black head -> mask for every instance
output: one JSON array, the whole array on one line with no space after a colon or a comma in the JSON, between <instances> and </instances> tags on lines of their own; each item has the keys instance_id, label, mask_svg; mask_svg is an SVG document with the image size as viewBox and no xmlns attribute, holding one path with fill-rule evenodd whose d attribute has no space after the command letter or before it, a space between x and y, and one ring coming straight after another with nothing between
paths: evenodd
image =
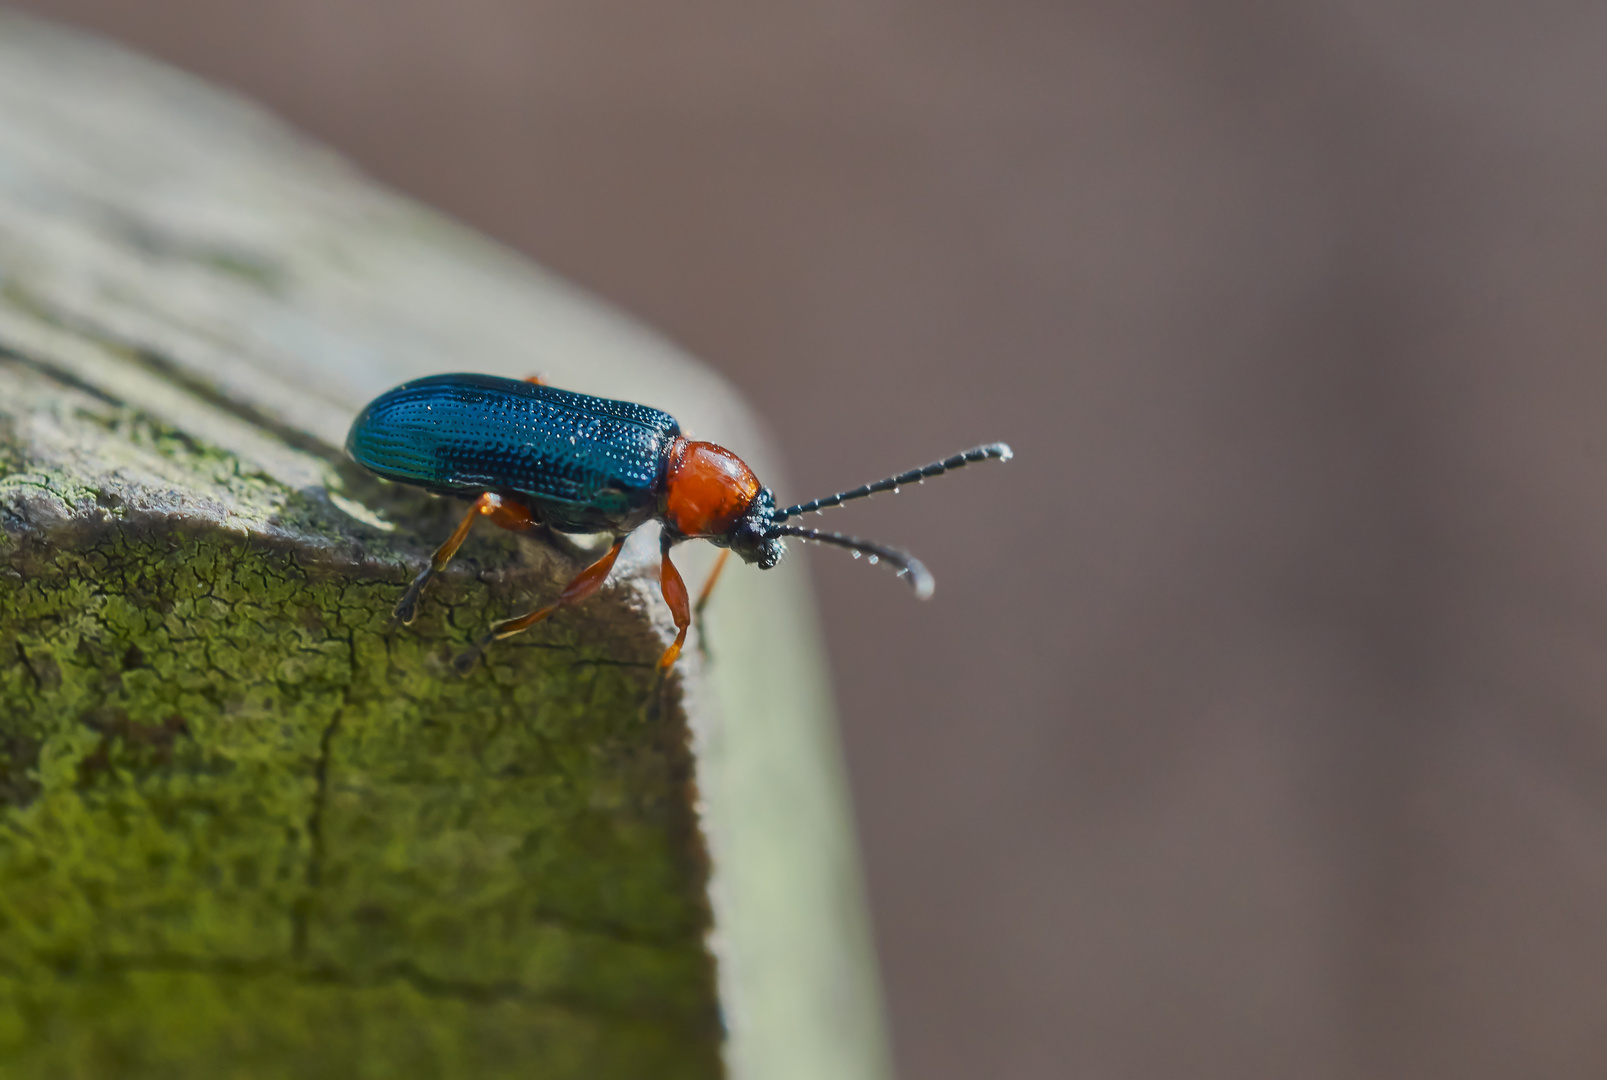
<instances>
[{"instance_id":1,"label":"black head","mask_svg":"<svg viewBox=\"0 0 1607 1080\"><path fill-rule=\"evenodd\" d=\"M770 489L762 487L747 510L735 523L725 537L726 545L747 563L756 565L761 569L771 569L778 564L785 552L783 540L774 532L775 498Z\"/></svg>"}]
</instances>

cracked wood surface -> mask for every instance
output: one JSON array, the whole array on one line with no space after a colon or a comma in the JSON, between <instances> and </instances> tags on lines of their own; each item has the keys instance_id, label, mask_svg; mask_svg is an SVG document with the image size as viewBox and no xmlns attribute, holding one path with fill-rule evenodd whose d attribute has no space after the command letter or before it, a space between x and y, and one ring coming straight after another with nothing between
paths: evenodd
<instances>
[{"instance_id":1,"label":"cracked wood surface","mask_svg":"<svg viewBox=\"0 0 1607 1080\"><path fill-rule=\"evenodd\" d=\"M713 663L691 658L662 686L651 668L670 627L650 582L655 537L634 537L609 587L585 607L499 646L469 679L452 676L446 662L490 621L549 594L578 567L575 554L485 528L431 590L413 627L389 626L390 604L462 507L368 478L337 451L352 413L370 396L409 377L445 369L544 375L561 386L653 403L765 467L762 439L724 386L650 334L440 218L376 189L259 113L141 59L0 12L0 967L0 1063L6 1076L277 1076L874 1077L885 1061L834 745L799 570L728 574L710 617ZM709 565L708 552L687 552L692 581Z\"/></svg>"}]
</instances>

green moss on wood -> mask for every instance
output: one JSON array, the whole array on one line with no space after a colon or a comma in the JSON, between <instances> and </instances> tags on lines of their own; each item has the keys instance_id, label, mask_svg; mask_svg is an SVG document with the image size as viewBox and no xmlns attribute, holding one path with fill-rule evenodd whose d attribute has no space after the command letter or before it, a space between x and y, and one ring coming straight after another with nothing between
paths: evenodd
<instances>
[{"instance_id":1,"label":"green moss on wood","mask_svg":"<svg viewBox=\"0 0 1607 1080\"><path fill-rule=\"evenodd\" d=\"M26 536L0 551L0 1046L5 1076L381 1076L704 1077L718 1074L719 1025L705 935L704 868L689 798L691 764L678 712L652 708L654 639L644 630L552 626L499 650L468 680L446 674L443 661L511 598L457 576L445 580L415 627L390 629L387 616L406 572L325 567L290 546L172 526L130 530L113 520L46 541Z\"/></svg>"},{"instance_id":2,"label":"green moss on wood","mask_svg":"<svg viewBox=\"0 0 1607 1080\"><path fill-rule=\"evenodd\" d=\"M461 228L375 187L249 107L117 50L0 13L0 1077L691 1077L717 1074L721 1049L701 852L677 681L648 709L663 604L645 597L651 547L625 555L613 585L585 606L492 651L492 666L460 681L444 663L495 618L551 596L574 561L489 529L473 536L413 628L387 628L388 606L463 507L378 484L344 462L338 448L361 402L402 380L460 367L518 377L540 370L558 384L651 402L763 464L762 441L727 388L658 340ZM722 990L733 1021L725 1057L737 1077L871 1080L884 1059L824 687L798 561L770 573L726 576L711 624L721 662L692 676L707 832L715 849Z\"/></svg>"}]
</instances>

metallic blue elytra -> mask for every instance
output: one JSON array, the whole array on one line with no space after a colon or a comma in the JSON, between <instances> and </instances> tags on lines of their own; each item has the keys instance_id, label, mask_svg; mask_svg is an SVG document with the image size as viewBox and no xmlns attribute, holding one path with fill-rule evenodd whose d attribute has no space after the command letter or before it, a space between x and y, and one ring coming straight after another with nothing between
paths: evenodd
<instances>
[{"instance_id":1,"label":"metallic blue elytra","mask_svg":"<svg viewBox=\"0 0 1607 1080\"><path fill-rule=\"evenodd\" d=\"M485 648L590 597L603 585L629 533L656 517L661 523L661 587L678 631L658 662L661 670L673 664L725 558L722 554L694 609L683 579L669 558L673 546L688 539L704 539L765 570L778 564L788 537L846 548L895 567L923 599L932 592L931 574L909 554L852 536L787 524L787 519L918 482L974 462L1012 456L1005 443L990 444L848 491L777 510L773 494L735 454L713 443L683 439L675 418L651 407L556 389L535 381L456 373L414 380L379 396L360 413L349 431L346 450L359 465L386 479L474 501L464 518L410 584L393 610L396 622L412 623L424 588L448 564L481 515L507 529L540 526L567 533L609 533L615 538L607 553L579 573L550 605L496 624L453 664L467 673Z\"/></svg>"},{"instance_id":2,"label":"metallic blue elytra","mask_svg":"<svg viewBox=\"0 0 1607 1080\"><path fill-rule=\"evenodd\" d=\"M356 462L384 478L471 500L489 491L528 505L542 523L563 532L628 532L654 515L663 485L666 451L679 434L679 425L671 415L644 405L590 396L518 380L478 374L451 374L418 379L393 389L371 402L355 420L347 439L347 451Z\"/></svg>"}]
</instances>

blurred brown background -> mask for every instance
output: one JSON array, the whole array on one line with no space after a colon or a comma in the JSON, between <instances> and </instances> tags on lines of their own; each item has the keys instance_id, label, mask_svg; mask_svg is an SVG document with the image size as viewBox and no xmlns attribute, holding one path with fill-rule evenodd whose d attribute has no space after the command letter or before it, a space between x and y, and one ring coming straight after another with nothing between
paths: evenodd
<instances>
[{"instance_id":1,"label":"blurred brown background","mask_svg":"<svg viewBox=\"0 0 1607 1080\"><path fill-rule=\"evenodd\" d=\"M835 551L811 552L832 655L899 1061L905 1078L1599 1077L1607 1074L1607 88L1607 5L1587 0L1229 3L946 0L778 4L499 0L32 0L31 9L99 30L253 95L389 182L460 216L657 325L726 372L774 425L799 498L825 493L988 439L1010 439L1019 457L838 514L836 526L914 547L939 576L930 605Z\"/></svg>"}]
</instances>

